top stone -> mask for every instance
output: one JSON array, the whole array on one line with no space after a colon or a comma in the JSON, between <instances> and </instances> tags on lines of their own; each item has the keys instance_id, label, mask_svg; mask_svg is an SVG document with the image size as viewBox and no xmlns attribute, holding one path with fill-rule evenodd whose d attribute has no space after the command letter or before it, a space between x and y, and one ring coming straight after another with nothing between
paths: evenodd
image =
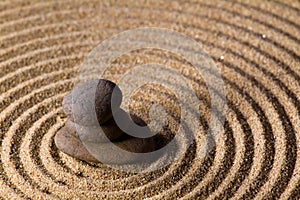
<instances>
[{"instance_id":1,"label":"top stone","mask_svg":"<svg viewBox=\"0 0 300 200\"><path fill-rule=\"evenodd\" d=\"M66 113L70 120L78 124L86 126L93 126L98 124L102 124L109 120L112 116L113 109L117 111L122 101L122 94L120 90L116 84L107 80L101 79L99 80L94 80L79 84L74 88L70 94L66 95L62 103L63 110Z\"/></svg>"},{"instance_id":2,"label":"top stone","mask_svg":"<svg viewBox=\"0 0 300 200\"><path fill-rule=\"evenodd\" d=\"M112 116L112 110L117 111L121 104L122 100L122 93L118 86L114 83L110 81L104 79L100 79L97 86L95 96L95 108L98 121L101 124L109 120Z\"/></svg>"}]
</instances>

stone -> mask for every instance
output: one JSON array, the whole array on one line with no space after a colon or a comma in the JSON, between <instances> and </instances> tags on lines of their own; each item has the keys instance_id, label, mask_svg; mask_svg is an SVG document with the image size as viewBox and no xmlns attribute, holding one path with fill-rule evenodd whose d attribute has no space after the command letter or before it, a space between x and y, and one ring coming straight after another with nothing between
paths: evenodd
<instances>
[{"instance_id":1,"label":"stone","mask_svg":"<svg viewBox=\"0 0 300 200\"><path fill-rule=\"evenodd\" d=\"M97 118L100 124L101 124L109 120L112 116L112 111L114 110L118 110L121 104L122 100L122 93L118 86L114 83L108 80L100 79L97 86L96 91L95 107Z\"/></svg>"},{"instance_id":2,"label":"stone","mask_svg":"<svg viewBox=\"0 0 300 200\"><path fill-rule=\"evenodd\" d=\"M88 142L83 144L81 140L68 132L66 127L62 127L56 134L54 138L55 144L58 149L63 152L77 159L82 160L88 162L100 162L110 164L128 164L144 162L150 161L150 158L144 157L133 153L143 153L155 151L156 147L153 137L145 139L141 138L136 138L125 135L121 137L116 141L112 143L104 143ZM93 151L93 155L87 150L86 145ZM128 154L123 155L121 149L127 151ZM120 148L112 148L111 145L115 145Z\"/></svg>"},{"instance_id":3,"label":"stone","mask_svg":"<svg viewBox=\"0 0 300 200\"><path fill-rule=\"evenodd\" d=\"M109 142L109 140L114 140L123 135L124 134L122 130L118 127L115 121L112 118L100 126L83 126L75 123L68 119L65 124L66 129L70 134L83 140L88 142L91 141L102 143L105 142Z\"/></svg>"},{"instance_id":4,"label":"stone","mask_svg":"<svg viewBox=\"0 0 300 200\"><path fill-rule=\"evenodd\" d=\"M147 138L146 139L142 138L136 138L126 135L125 135L110 143L102 143L88 142L84 144L91 152L92 157L96 158L100 162L107 164L115 164L120 165L133 164L144 163L153 161L153 158L142 155L139 153L145 153L155 151L156 147L155 141L153 137Z\"/></svg>"},{"instance_id":5,"label":"stone","mask_svg":"<svg viewBox=\"0 0 300 200\"><path fill-rule=\"evenodd\" d=\"M79 139L68 133L65 127L63 127L57 132L54 138L54 141L57 148L61 151L75 158L89 162L100 162L92 156L84 146Z\"/></svg>"},{"instance_id":6,"label":"stone","mask_svg":"<svg viewBox=\"0 0 300 200\"><path fill-rule=\"evenodd\" d=\"M74 122L81 125L86 126L97 126L98 123L102 124L109 120L112 116L112 110L118 110L120 105L122 101L122 94L120 90L116 84L108 80L101 79L99 80L94 80L79 84L73 89L71 93L67 94L63 100L62 104L63 110L69 119Z\"/></svg>"},{"instance_id":7,"label":"stone","mask_svg":"<svg viewBox=\"0 0 300 200\"><path fill-rule=\"evenodd\" d=\"M64 97L62 104L63 110L68 117L65 126L58 131L54 139L57 148L63 152L78 159L90 162L101 162L113 164L129 164L139 162L144 162L150 159L146 157L141 157L139 153L153 152L156 148L155 137L150 137L151 131L145 122L140 118L134 115L130 115L120 108L122 100L122 94L119 88L111 81L101 79L78 84L71 92ZM144 134L134 134L137 136L149 137L147 138L140 138L131 136L132 133L138 133L140 132ZM143 127L139 129L136 125Z\"/></svg>"},{"instance_id":8,"label":"stone","mask_svg":"<svg viewBox=\"0 0 300 200\"><path fill-rule=\"evenodd\" d=\"M142 119L134 115L128 115L124 110L120 109L118 110L116 114L121 116L121 123L120 125L124 128L122 131L116 123L113 117L109 120L101 125L95 126L83 126L79 124L77 124L69 119L68 118L65 124L65 127L69 134L70 134L87 142L91 141L96 142L102 143L105 142L110 142L106 139L108 139L112 141L125 134L129 131L133 131L131 129L132 124L130 123L134 123L138 125L143 127L147 125Z\"/></svg>"},{"instance_id":9,"label":"stone","mask_svg":"<svg viewBox=\"0 0 300 200\"><path fill-rule=\"evenodd\" d=\"M62 102L62 108L64 112L71 121L74 121L72 114L72 97L71 93L68 93L64 98Z\"/></svg>"}]
</instances>

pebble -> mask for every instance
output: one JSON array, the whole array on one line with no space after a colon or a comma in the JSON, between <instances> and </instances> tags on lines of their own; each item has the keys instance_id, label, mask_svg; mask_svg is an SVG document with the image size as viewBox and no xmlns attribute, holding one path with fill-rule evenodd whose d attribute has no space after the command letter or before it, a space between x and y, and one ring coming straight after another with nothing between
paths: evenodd
<instances>
[{"instance_id":1,"label":"pebble","mask_svg":"<svg viewBox=\"0 0 300 200\"><path fill-rule=\"evenodd\" d=\"M74 121L72 114L72 97L71 93L68 93L64 98L62 102L62 108L64 112L71 121Z\"/></svg>"},{"instance_id":2,"label":"pebble","mask_svg":"<svg viewBox=\"0 0 300 200\"><path fill-rule=\"evenodd\" d=\"M77 86L71 93L67 94L63 100L62 105L63 110L69 119L74 122L81 125L88 126L94 126L98 124L98 123L102 124L109 120L112 116L112 110L117 110L122 102L122 94L119 88L113 82L103 79L95 80L79 84ZM113 107L111 106L111 101L113 101ZM115 91L113 95L111 94Z\"/></svg>"},{"instance_id":3,"label":"pebble","mask_svg":"<svg viewBox=\"0 0 300 200\"><path fill-rule=\"evenodd\" d=\"M109 120L112 116L112 110L116 110L120 107L122 100L122 93L118 86L114 83L110 81L106 80L100 79L97 86L96 91L95 107L97 118L100 124L101 124Z\"/></svg>"},{"instance_id":4,"label":"pebble","mask_svg":"<svg viewBox=\"0 0 300 200\"><path fill-rule=\"evenodd\" d=\"M105 143L103 143L100 145L92 147L92 148L97 151L93 153L94 157L99 158L100 161L109 164L116 164L120 165L138 163L142 162L143 163L150 161L152 161L150 157L147 157L140 154L141 153L145 153L154 151L156 148L155 141L153 137L147 138L148 139L129 137L131 136L125 136L112 143L115 145L120 148L112 148L111 144ZM120 149L127 151L126 155L120 152L122 152ZM96 144L90 144L93 145L98 145ZM102 153L105 152L107 153Z\"/></svg>"},{"instance_id":5,"label":"pebble","mask_svg":"<svg viewBox=\"0 0 300 200\"><path fill-rule=\"evenodd\" d=\"M67 120L65 124L66 129L70 134L83 140L88 142L91 141L102 143L107 141L107 139L112 140L114 140L124 134L122 130L118 127L115 121L112 118L100 126L83 126L75 123L70 120Z\"/></svg>"},{"instance_id":6,"label":"pebble","mask_svg":"<svg viewBox=\"0 0 300 200\"><path fill-rule=\"evenodd\" d=\"M80 160L83 160L89 162L99 162L97 159L92 156L84 146L79 139L68 133L65 127L63 127L57 132L54 138L54 141L57 148L63 152L67 154Z\"/></svg>"},{"instance_id":7,"label":"pebble","mask_svg":"<svg viewBox=\"0 0 300 200\"><path fill-rule=\"evenodd\" d=\"M132 153L125 154L121 154L119 149L112 148L111 143L103 143L91 142L87 144L94 150L93 155L86 149L84 144L82 143L80 139L69 133L66 127L64 127L59 130L55 136L54 140L57 148L61 151L77 159L89 162L101 162L109 164L129 164L142 161L143 162L147 162L147 157L143 157L141 158L139 154L133 154L136 153L144 153L154 151L156 147L154 139L152 137L146 139L130 137L131 136L125 135L123 136L113 143L115 145L124 150ZM92 156L96 154L98 156ZM100 160L96 159L100 157Z\"/></svg>"}]
</instances>

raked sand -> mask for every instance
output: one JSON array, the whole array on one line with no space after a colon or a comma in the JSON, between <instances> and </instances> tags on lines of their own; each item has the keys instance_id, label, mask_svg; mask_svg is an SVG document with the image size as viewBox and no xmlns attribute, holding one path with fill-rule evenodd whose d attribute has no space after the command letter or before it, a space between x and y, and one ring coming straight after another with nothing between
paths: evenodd
<instances>
[{"instance_id":1,"label":"raked sand","mask_svg":"<svg viewBox=\"0 0 300 200\"><path fill-rule=\"evenodd\" d=\"M0 2L0 190L0 199L140 199L144 198L163 199L229 199L300 199L300 21L300 4L296 1L184 1L180 2L168 1L83 1L32 1L14 0ZM225 86L228 107L224 125L225 129L212 151L204 158L199 158L201 135L206 132L210 114L210 99L203 78L196 73L188 62L174 54L155 49L142 49L120 57L112 65L105 77L114 81L138 64L157 62L172 67L188 79L200 101L199 107L201 124L195 143L186 152L185 156L165 168L147 173L129 173L112 169L104 165L87 163L75 159L57 150L53 141L54 134L64 125L66 118L62 111L61 104L63 97L72 89L80 65L89 52L102 41L117 33L130 29L148 26L167 28L180 32L198 41L212 58L221 70ZM177 132L180 115L180 108L173 91L157 85L149 85L141 88L133 95L130 104L130 110L149 122L148 113L150 105L158 102L170 112L164 132Z\"/></svg>"}]
</instances>

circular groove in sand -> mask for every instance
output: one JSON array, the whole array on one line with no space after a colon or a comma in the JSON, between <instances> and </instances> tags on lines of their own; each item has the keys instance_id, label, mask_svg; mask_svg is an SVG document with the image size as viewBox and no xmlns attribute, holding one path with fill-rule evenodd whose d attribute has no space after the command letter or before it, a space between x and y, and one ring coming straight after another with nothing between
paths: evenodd
<instances>
[{"instance_id":1,"label":"circular groove in sand","mask_svg":"<svg viewBox=\"0 0 300 200\"><path fill-rule=\"evenodd\" d=\"M274 60L275 61L278 63L279 62L281 64L283 64L283 66L285 69L289 69L288 70L292 75L296 77L296 80L299 80L299 76L293 71L291 71L291 69L287 66L289 65L284 65L285 64L283 63L277 59L275 57ZM268 57L272 57L268 54L267 55ZM237 40L239 39L235 38L233 38ZM256 47L250 46L254 48ZM226 33L225 36L227 36ZM265 51L264 53L266 53Z\"/></svg>"},{"instance_id":2,"label":"circular groove in sand","mask_svg":"<svg viewBox=\"0 0 300 200\"><path fill-rule=\"evenodd\" d=\"M224 172L214 176L211 180L215 180L214 185L207 182L198 185L194 183L192 187L185 190L189 179L185 176L178 180L177 185L174 189L176 192L169 190L159 193L152 192L151 187L155 188L156 181L150 183L149 190L142 187L131 190L126 190L120 193L116 192L109 193L109 196L114 197L119 194L127 195L128 198L135 198L134 193L142 196L143 194L149 197L155 193L157 198L170 195L181 196L186 197L215 195L220 198L224 198L232 196L246 197L263 197L263 192L268 195L264 197L273 198L278 197L287 191L286 195L290 195L295 198L299 195L298 191L300 187L300 178L294 172L299 164L299 159L296 160L297 156L296 151L299 147L299 136L297 136L299 129L295 120L299 119L300 112L299 105L299 90L296 89L300 82L299 73L295 73L298 69L288 61L278 55L282 51L290 56L293 62L299 63L299 57L296 52L289 48L289 41L282 46L280 42L276 43L270 39L263 40L263 45L268 43L275 44L276 51L267 52L266 49L258 47L252 44L246 39L228 34L223 32L203 27L201 23L196 26L192 26L193 29L200 30L212 35L218 34L237 42L242 46L252 49L273 62L296 83L296 84L287 83L285 78L273 72L273 70L251 58L249 53L244 54L236 51L234 47L223 48L218 42L211 42L202 38L198 39L208 48L213 52L217 52L213 57L217 61L219 56L219 52L229 52L228 57L233 59L222 61L225 70L233 74L238 74L248 82L253 84L255 88L244 88L239 85L238 81L229 76L225 75L226 83L233 91L243 96L242 101L246 101L252 111L257 114L257 119L252 121L248 118L243 117L243 107L231 103L231 110L238 115L239 123L242 128L242 133L251 137L256 134L253 131L256 123L260 123L264 131L265 139L260 142L264 143L265 152L270 151L272 156L268 155L264 155L265 161L261 161L262 165L259 170L259 175L253 177L252 167L259 162L256 155L251 156L251 145L246 148L247 142L251 143L251 139L245 139L242 143L245 147L242 158L236 160L234 156L228 158L241 163L237 168L237 172L232 169L234 165L231 165L228 172ZM8 112L5 108L1 114L0 123L10 126L10 122L15 124L16 116L16 110L12 109ZM235 63L241 60L249 64L270 80L269 84L264 80L260 81L257 74L248 71ZM275 34L281 34L286 37L298 42L297 35L293 35L285 31L280 28L276 28L272 23L263 23L263 25L270 29L275 28ZM80 166L79 170L90 170L92 166L83 164L64 155L58 159L60 159L70 166L74 164ZM278 165L283 173L268 174L273 170L277 161L272 162L276 155L286 159L286 162ZM220 23L225 22L224 26L228 25L234 27L237 31L249 33L254 37L259 37L259 32L247 31L239 26L221 19ZM299 28L297 23L286 19L268 11L266 14L272 16L286 24ZM268 106L256 100L255 91L260 91L263 95L267 97L272 105ZM281 144L276 144L281 139L272 140L278 127L283 127L284 131L281 136L285 143ZM9 178L6 176L0 184L8 183L4 187L8 186L18 194L23 195L24 190L12 189L15 187L9 182ZM250 10L257 10L261 12L266 10L256 6L240 3L238 4ZM247 179L251 180L248 178L252 176L250 187L253 191L247 192L245 184L243 180ZM5 88L6 91L21 91L22 87L15 83L14 88ZM216 193L218 188L227 178L231 184L222 186L222 192ZM87 177L70 173L70 177L75 176L84 181ZM219 168L210 168L207 173L215 173L223 167ZM168 26L173 20L163 20L160 24ZM189 173L194 173L193 166L197 164L193 161L190 167ZM169 169L165 174L157 178L167 181L169 179L164 179L166 174L170 173ZM253 17L255 23L263 22L255 16L250 18L250 21ZM273 121L280 120L281 124L270 124L269 120ZM273 153L274 149L281 149L283 154ZM268 114L278 112L277 116L271 117ZM131 18L127 21L138 22L139 20ZM78 192L77 195L83 197L75 187L73 192ZM44 77L40 74L29 78L33 78ZM217 18L211 17L210 21L214 23ZM256 142L259 142L254 140L254 151L257 149ZM88 185L84 185L83 190L88 191ZM40 156L40 160L45 161L46 157ZM36 127L39 131L43 131L43 127ZM86 195L93 196L92 192L87 192ZM226 12L230 12L230 8L225 7ZM292 110L293 115L285 112ZM52 140L49 135L47 144ZM216 166L216 162L212 162L212 167ZM262 170L267 170L267 174L263 174ZM59 166L52 165L52 170ZM270 183L272 177L276 182ZM131 9L132 13L137 12L135 9ZM247 157L251 161L242 160ZM44 166L47 167L48 162L44 162ZM28 84L30 79L24 79ZM245 166L249 169L243 172ZM2 168L0 168L0 173L2 176ZM188 16L184 12L182 16ZM8 128L4 128L4 134ZM30 176L37 178L34 174ZM134 182L135 178L133 175L132 179ZM267 185L271 186L268 188L264 187ZM48 150L54 147L49 146ZM10 93L5 93L5 97ZM9 116L13 112L13 117ZM216 8L207 8L212 10ZM218 156L218 150L215 155ZM66 197L72 194L66 194ZM14 106L15 109L20 107ZM29 5L27 9L31 9ZM32 45L36 45L33 41ZM45 142L42 138L41 142ZM253 156L253 163L251 160Z\"/></svg>"},{"instance_id":3,"label":"circular groove in sand","mask_svg":"<svg viewBox=\"0 0 300 200\"><path fill-rule=\"evenodd\" d=\"M244 16L241 14L237 12L234 12L234 14L239 16L240 17L244 18L248 18L253 21L261 24L275 30L275 31L285 35L286 36L294 40L295 42L300 43L299 39L293 38L292 35L288 35L288 33L283 30L277 30L279 29L265 22L263 22L248 16ZM240 26L226 22L221 20L220 22L227 23L228 25L236 27L247 31L255 35L255 36L259 36L260 34L252 30L246 29ZM222 8L222 9L215 7L211 5L201 4L203 3L197 3L200 5L209 8L217 9L223 12L230 12L226 9ZM299 57L296 53L289 49L283 49L286 50L293 55L296 55L298 58L299 60ZM265 39L269 42L280 46L280 44L275 41L272 41L267 38ZM195 14L191 14L183 13L186 15L191 15L197 17L206 17L205 15L203 16ZM114 7L114 9L123 9L127 7L125 7ZM57 24L51 24L51 26L59 26L60 24L61 23ZM211 17L208 17L209 19L217 21L218 20ZM166 10L160 10L163 11L174 12L174 11L165 9ZM135 9L141 9L144 7L136 7ZM36 29L40 29L40 26L34 27ZM29 29L30 30L25 30L28 32L33 31ZM175 10L176 13L178 10ZM133 10L133 9L132 7L131 10ZM160 9L155 9L158 10ZM283 48L285 47L280 47Z\"/></svg>"}]
</instances>

